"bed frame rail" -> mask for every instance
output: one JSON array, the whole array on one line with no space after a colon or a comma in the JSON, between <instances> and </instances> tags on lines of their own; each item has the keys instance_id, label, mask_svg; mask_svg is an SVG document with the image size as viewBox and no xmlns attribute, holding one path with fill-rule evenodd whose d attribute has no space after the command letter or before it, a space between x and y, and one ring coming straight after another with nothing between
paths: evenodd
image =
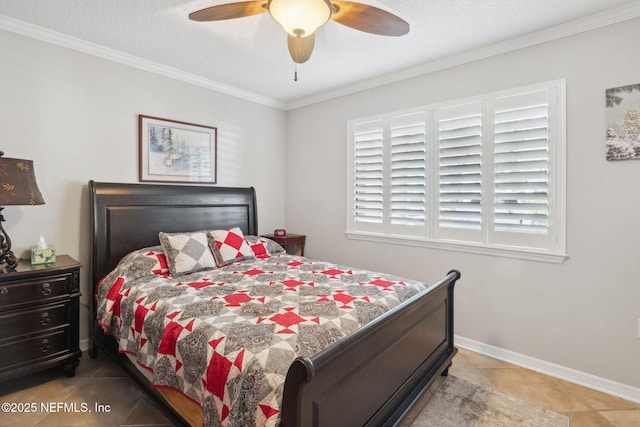
<instances>
[{"instance_id":1,"label":"bed frame rail","mask_svg":"<svg viewBox=\"0 0 640 427\"><path fill-rule=\"evenodd\" d=\"M452 359L457 351L453 344L453 292L455 283L460 277L460 271L452 270L445 277L428 289L386 313L332 346L312 357L298 357L289 369L285 383L281 427L300 426L328 426L343 425L364 426L397 425L440 375L446 375Z\"/></svg>"}]
</instances>

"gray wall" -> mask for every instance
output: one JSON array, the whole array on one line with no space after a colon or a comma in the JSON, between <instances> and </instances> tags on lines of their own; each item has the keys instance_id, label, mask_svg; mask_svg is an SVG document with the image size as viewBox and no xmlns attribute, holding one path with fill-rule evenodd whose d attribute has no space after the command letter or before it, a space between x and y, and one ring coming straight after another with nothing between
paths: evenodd
<instances>
[{"instance_id":1,"label":"gray wall","mask_svg":"<svg viewBox=\"0 0 640 427\"><path fill-rule=\"evenodd\" d=\"M569 368L620 384L640 388L640 343L636 318L640 318L640 254L637 216L640 209L640 163L636 161L610 162L605 161L605 89L640 82L640 60L636 42L640 37L640 20L636 19L452 68L289 111L287 118L286 216L288 230L307 235L306 255L388 272L431 282L454 267L461 270L463 277L456 289L456 333L467 342L498 349L548 364ZM347 188L346 163L347 120L551 80L567 78L567 245L569 258L561 265L414 247L350 240L345 237Z\"/></svg>"},{"instance_id":2,"label":"gray wall","mask_svg":"<svg viewBox=\"0 0 640 427\"><path fill-rule=\"evenodd\" d=\"M284 199L285 112L253 103L81 53L0 30L0 148L6 156L33 160L39 187L47 204L33 207L5 207L5 228L11 237L16 255L29 256L28 250L42 234L62 254L68 254L83 262L81 340L87 337L87 308L92 292L89 282L90 240L89 199L87 185L89 180L134 183L138 181L138 114L218 127L218 186L254 186L258 195L258 222L260 232L265 233L284 225Z\"/></svg>"}]
</instances>

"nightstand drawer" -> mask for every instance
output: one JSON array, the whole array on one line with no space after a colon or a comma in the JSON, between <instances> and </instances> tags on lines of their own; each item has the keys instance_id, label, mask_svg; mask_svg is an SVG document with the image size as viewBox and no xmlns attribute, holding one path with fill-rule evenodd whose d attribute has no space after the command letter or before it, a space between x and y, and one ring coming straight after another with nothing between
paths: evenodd
<instances>
[{"instance_id":1,"label":"nightstand drawer","mask_svg":"<svg viewBox=\"0 0 640 427\"><path fill-rule=\"evenodd\" d=\"M44 265L31 265L30 259L21 260L14 270L10 270L0 274L0 384L16 377L63 365L67 376L73 376L82 353L79 347L79 323L80 271L81 265L71 257L65 254L56 256L56 263Z\"/></svg>"},{"instance_id":2,"label":"nightstand drawer","mask_svg":"<svg viewBox=\"0 0 640 427\"><path fill-rule=\"evenodd\" d=\"M21 340L15 340L10 343L0 345L0 352L3 356L0 359L0 369L15 367L32 363L41 359L52 357L61 352L69 351L69 328L59 329L47 334Z\"/></svg>"},{"instance_id":3,"label":"nightstand drawer","mask_svg":"<svg viewBox=\"0 0 640 427\"><path fill-rule=\"evenodd\" d=\"M9 284L0 284L0 308L22 303L34 303L38 301L61 296L70 293L70 275L60 275L58 276L52 276L35 280L28 280L16 282Z\"/></svg>"},{"instance_id":4,"label":"nightstand drawer","mask_svg":"<svg viewBox=\"0 0 640 427\"><path fill-rule=\"evenodd\" d=\"M7 314L0 315L0 324L3 326L0 329L0 341L9 338L38 333L64 325L69 322L69 305L65 302L37 307L26 310L8 312Z\"/></svg>"}]
</instances>

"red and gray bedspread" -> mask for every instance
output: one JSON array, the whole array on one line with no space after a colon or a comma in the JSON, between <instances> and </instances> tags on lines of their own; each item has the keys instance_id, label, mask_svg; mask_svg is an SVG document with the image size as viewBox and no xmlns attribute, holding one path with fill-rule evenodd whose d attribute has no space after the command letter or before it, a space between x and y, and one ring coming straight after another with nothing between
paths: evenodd
<instances>
[{"instance_id":1,"label":"red and gray bedspread","mask_svg":"<svg viewBox=\"0 0 640 427\"><path fill-rule=\"evenodd\" d=\"M102 280L97 289L97 317L106 332L115 336L122 352L128 353L151 372L154 386L175 388L202 406L204 426L274 426L278 424L285 376L292 361L299 355L311 356L424 289L423 283L289 255L284 253L237 262L224 267L172 278L163 266L161 248L157 247L134 252L123 259L116 269Z\"/></svg>"}]
</instances>

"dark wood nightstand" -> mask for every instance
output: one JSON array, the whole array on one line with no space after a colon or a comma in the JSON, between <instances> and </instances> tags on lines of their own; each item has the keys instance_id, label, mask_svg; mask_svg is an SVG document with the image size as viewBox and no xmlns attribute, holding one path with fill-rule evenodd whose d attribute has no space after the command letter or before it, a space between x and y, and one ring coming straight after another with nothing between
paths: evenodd
<instances>
[{"instance_id":1,"label":"dark wood nightstand","mask_svg":"<svg viewBox=\"0 0 640 427\"><path fill-rule=\"evenodd\" d=\"M79 273L81 265L68 255L58 255L55 264L31 266L29 259L20 261L15 271L0 274L0 381L57 366L63 366L68 377L73 376L81 355L79 344L79 310L80 284Z\"/></svg>"},{"instance_id":2,"label":"dark wood nightstand","mask_svg":"<svg viewBox=\"0 0 640 427\"><path fill-rule=\"evenodd\" d=\"M288 233L284 236L276 236L273 234L266 234L262 236L272 240L276 242L282 246L289 254L295 255L304 256L304 249L306 237L305 235Z\"/></svg>"}]
</instances>

